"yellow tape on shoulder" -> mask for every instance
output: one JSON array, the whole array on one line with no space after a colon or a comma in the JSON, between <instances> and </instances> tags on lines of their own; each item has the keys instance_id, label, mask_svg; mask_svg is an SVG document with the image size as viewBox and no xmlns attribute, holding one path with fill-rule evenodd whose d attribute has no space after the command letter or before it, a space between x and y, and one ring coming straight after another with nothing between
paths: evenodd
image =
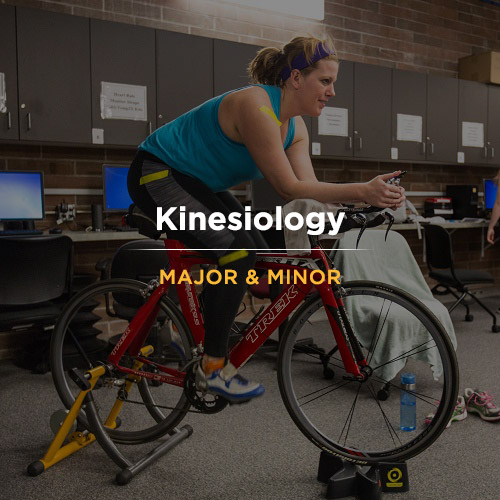
<instances>
[{"instance_id":1,"label":"yellow tape on shoulder","mask_svg":"<svg viewBox=\"0 0 500 500\"><path fill-rule=\"evenodd\" d=\"M242 259L248 256L248 252L245 250L237 250L219 258L218 262L220 266L222 266L234 261Z\"/></svg>"},{"instance_id":2,"label":"yellow tape on shoulder","mask_svg":"<svg viewBox=\"0 0 500 500\"><path fill-rule=\"evenodd\" d=\"M282 125L282 122L279 121L274 112L274 111L267 106L263 105L258 109L268 115L280 126Z\"/></svg>"},{"instance_id":3,"label":"yellow tape on shoulder","mask_svg":"<svg viewBox=\"0 0 500 500\"><path fill-rule=\"evenodd\" d=\"M162 179L168 176L169 172L169 170L162 170L164 171L157 172L143 176L140 179L140 185L142 185L153 181Z\"/></svg>"}]
</instances>

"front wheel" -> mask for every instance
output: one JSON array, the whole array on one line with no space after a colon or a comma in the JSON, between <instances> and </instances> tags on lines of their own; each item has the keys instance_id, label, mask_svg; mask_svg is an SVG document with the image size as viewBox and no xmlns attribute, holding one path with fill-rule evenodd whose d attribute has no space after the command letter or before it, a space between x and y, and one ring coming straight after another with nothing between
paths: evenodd
<instances>
[{"instance_id":1,"label":"front wheel","mask_svg":"<svg viewBox=\"0 0 500 500\"><path fill-rule=\"evenodd\" d=\"M359 281L342 284L343 300L352 326L372 373L365 382L345 379L346 374L321 298L316 294L305 302L291 320L280 346L278 376L280 391L287 410L296 424L306 437L323 450L359 464L371 464L383 461L403 461L423 451L437 439L450 419L455 406L458 389L458 368L454 349L448 335L434 315L420 302L402 290L381 283ZM400 423L400 379L403 372L416 374L416 428L410 431L402 431ZM386 400L380 400L376 394L385 387L393 389ZM325 363L334 370L334 378L330 381L323 376ZM424 423L428 414L436 414L428 425Z\"/></svg>"}]
</instances>

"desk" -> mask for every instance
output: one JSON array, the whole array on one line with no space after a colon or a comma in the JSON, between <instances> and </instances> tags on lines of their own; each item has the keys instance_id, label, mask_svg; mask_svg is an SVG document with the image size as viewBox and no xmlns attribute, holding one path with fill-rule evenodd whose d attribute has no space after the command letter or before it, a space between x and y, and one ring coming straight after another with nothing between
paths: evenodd
<instances>
[{"instance_id":1,"label":"desk","mask_svg":"<svg viewBox=\"0 0 500 500\"><path fill-rule=\"evenodd\" d=\"M489 224L486 220L486 222L449 222L439 223L439 225L449 230L461 229L472 228L487 228ZM402 230L415 230L417 227L416 223L398 223L392 225L391 230L401 231ZM387 225L381 225L374 229L386 229ZM420 224L424 229L427 222L421 222Z\"/></svg>"},{"instance_id":2,"label":"desk","mask_svg":"<svg viewBox=\"0 0 500 500\"><path fill-rule=\"evenodd\" d=\"M481 228L481 257L484 257L485 243L485 230L489 225L489 221L479 222L460 222L444 222L437 224L448 230L452 233L456 230L460 229ZM414 223L400 223L392 225L391 230L399 231L410 230L416 230L418 224ZM386 230L387 226L385 224L373 229L381 229ZM421 222L420 225L425 231L426 222ZM424 243L423 260L426 261L425 254L425 238Z\"/></svg>"},{"instance_id":3,"label":"desk","mask_svg":"<svg viewBox=\"0 0 500 500\"><path fill-rule=\"evenodd\" d=\"M87 232L85 231L63 231L62 234L70 237L75 242L120 241L125 241L143 239L147 239L147 237L140 234L136 231L91 231Z\"/></svg>"}]
</instances>

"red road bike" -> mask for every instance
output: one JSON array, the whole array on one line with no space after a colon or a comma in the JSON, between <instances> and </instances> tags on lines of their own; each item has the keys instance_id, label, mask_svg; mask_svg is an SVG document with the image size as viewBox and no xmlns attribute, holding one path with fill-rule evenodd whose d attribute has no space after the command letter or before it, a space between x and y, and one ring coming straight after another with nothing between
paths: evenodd
<instances>
[{"instance_id":1,"label":"red road bike","mask_svg":"<svg viewBox=\"0 0 500 500\"><path fill-rule=\"evenodd\" d=\"M453 347L441 324L423 304L404 291L382 283L359 281L338 284L325 282L314 284L310 274L319 269L326 273L334 265L316 241L309 256L292 258L285 253L258 253L256 269L300 271L306 280L285 284L273 302L238 331L239 341L230 349L229 362L238 370L288 318L286 329L281 337L278 355L278 383L285 407L301 432L322 450L360 464L371 464L383 461L403 461L421 452L435 441L448 423L455 405L458 388L458 369ZM215 413L223 410L229 403L222 397L198 391L195 384L195 367L203 352L204 331L202 310L195 285L186 281L172 285L153 280L147 284L129 279L110 279L91 285L74 296L65 307L53 332L51 348L51 367L56 388L65 406L70 409L79 391L70 380L66 370L75 366L91 368L103 363L108 374L93 391L96 406L85 410L104 423L112 440L118 443L133 444L151 441L171 432L189 412ZM411 432L400 431L400 375L403 371L415 373L417 378L416 396L417 428ZM216 264L198 252L187 250L178 241L165 239L170 271L191 273L194 266ZM95 347L96 332L102 338L112 337L111 352ZM436 414L429 426L424 425L425 416L431 412ZM83 426L88 425L88 415L82 413L79 418ZM178 304L171 297L172 287L177 291ZM356 217L351 214L345 219L352 222Z\"/></svg>"}]
</instances>

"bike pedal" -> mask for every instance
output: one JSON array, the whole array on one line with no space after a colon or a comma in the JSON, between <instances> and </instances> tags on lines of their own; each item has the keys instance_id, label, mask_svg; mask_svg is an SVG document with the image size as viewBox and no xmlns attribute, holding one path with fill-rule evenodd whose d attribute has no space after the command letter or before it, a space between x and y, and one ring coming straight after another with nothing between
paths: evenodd
<instances>
[{"instance_id":1,"label":"bike pedal","mask_svg":"<svg viewBox=\"0 0 500 500\"><path fill-rule=\"evenodd\" d=\"M224 398L222 399L225 399L227 401L230 406L243 404L248 403L252 400L251 399L239 400L231 400Z\"/></svg>"}]
</instances>

